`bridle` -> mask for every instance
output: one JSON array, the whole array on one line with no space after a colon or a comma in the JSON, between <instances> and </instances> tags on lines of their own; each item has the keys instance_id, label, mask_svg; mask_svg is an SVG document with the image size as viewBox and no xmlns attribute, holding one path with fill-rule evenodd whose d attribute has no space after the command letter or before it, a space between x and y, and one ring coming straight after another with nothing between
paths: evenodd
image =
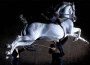
<instances>
[{"instance_id":1,"label":"bridle","mask_svg":"<svg viewBox=\"0 0 90 65\"><path fill-rule=\"evenodd\" d=\"M65 14L59 11L54 14L60 17L58 18L60 18L64 15L69 15L71 17L67 18L69 17L65 17L63 18L75 20L76 17L73 15L75 15L74 11L75 12L74 2L73 4L69 3L71 4L65 4L65 6L61 9L64 9L69 6L71 6L72 10L72 13L70 14ZM57 5L56 7L58 7ZM59 14L59 12L60 12L60 13Z\"/></svg>"}]
</instances>

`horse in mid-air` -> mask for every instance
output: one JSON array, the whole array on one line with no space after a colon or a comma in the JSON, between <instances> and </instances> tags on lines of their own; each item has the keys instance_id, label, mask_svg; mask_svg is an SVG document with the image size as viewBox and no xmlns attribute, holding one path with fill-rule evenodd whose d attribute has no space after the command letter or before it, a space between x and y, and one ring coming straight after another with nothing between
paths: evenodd
<instances>
[{"instance_id":1,"label":"horse in mid-air","mask_svg":"<svg viewBox=\"0 0 90 65\"><path fill-rule=\"evenodd\" d=\"M12 54L15 48L19 46L25 46L33 44L38 38L43 39L45 39L49 41L54 41L58 42L58 41L67 37L67 36L71 36L75 38L73 41L77 41L79 39L85 42L86 43L90 43L79 35L81 35L81 29L79 28L75 28L73 24L74 21L75 23L75 18L74 20L75 16L75 9L74 4L70 3L66 2L68 3L64 3L61 7L60 5L55 12L56 15L61 16L59 19L61 23L62 24L56 24L52 23L48 24L44 23L39 23L41 22L37 21L29 25L28 24L25 18L24 18L21 14L20 19L24 21L25 25L24 29L22 29L24 30L20 32L24 34L23 36L22 34L17 36L16 40L11 43L13 44L8 44L7 47L12 49L8 50L10 51L6 51L7 56L8 55ZM54 15L51 19L52 21L54 16L55 19L55 17Z\"/></svg>"}]
</instances>

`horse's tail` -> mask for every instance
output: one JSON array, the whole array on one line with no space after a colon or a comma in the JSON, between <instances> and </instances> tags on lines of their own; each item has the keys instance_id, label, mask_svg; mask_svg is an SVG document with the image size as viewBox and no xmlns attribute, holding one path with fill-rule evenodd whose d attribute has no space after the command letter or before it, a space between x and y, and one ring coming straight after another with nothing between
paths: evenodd
<instances>
[{"instance_id":1,"label":"horse's tail","mask_svg":"<svg viewBox=\"0 0 90 65\"><path fill-rule=\"evenodd\" d=\"M21 36L24 35L26 35L26 29L28 25L28 23L26 19L26 18L23 17L23 15L22 13L19 17L22 22L23 22L24 26L21 32Z\"/></svg>"}]
</instances>

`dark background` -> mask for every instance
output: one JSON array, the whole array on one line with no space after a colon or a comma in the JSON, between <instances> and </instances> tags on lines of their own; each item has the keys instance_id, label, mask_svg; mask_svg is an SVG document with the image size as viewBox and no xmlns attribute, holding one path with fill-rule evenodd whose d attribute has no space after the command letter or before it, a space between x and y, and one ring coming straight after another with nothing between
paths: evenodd
<instances>
[{"instance_id":1,"label":"dark background","mask_svg":"<svg viewBox=\"0 0 90 65\"><path fill-rule=\"evenodd\" d=\"M29 0L31 1L23 0L1 0L0 3L0 65L10 65L8 61L9 60L5 60L5 51L7 50L5 46L5 44L10 43L14 40L15 40L15 37L20 34L21 28L22 30L23 25L19 18L19 15L22 14L26 17L29 22L30 22L30 16L33 16L38 17L40 14L41 13L48 9L49 7L53 5L53 6L57 6L56 5L61 3L63 1L61 0ZM89 57L90 53L90 45L85 45L84 42L80 41L80 40L76 42L72 42L72 38L69 38L69 39L64 46L65 55L64 58L64 65L78 65L76 64L83 65L90 65L90 55ZM89 41L90 39L90 34L89 34L90 32L89 27L90 29L89 21L90 9L89 11L90 7L90 1L88 0L68 0L66 1L74 2L76 7L76 10L77 22L75 22L75 26L81 28L82 30L82 35L80 35ZM22 52L21 57L20 64L23 65L28 65L32 64L33 65L49 65L51 61L51 55L48 54L48 49L46 48L40 47L38 46L33 47L38 50L33 52L32 51L30 52L31 51L26 51ZM53 42L42 41L38 41L35 43L39 44L43 44L42 43L47 46Z\"/></svg>"}]
</instances>

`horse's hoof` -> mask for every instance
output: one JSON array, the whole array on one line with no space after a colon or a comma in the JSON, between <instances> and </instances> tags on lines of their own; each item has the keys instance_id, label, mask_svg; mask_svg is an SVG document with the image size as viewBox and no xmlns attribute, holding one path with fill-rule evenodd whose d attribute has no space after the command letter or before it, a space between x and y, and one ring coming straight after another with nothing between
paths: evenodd
<instances>
[{"instance_id":1,"label":"horse's hoof","mask_svg":"<svg viewBox=\"0 0 90 65\"><path fill-rule=\"evenodd\" d=\"M87 45L90 43L87 41L84 43Z\"/></svg>"},{"instance_id":2,"label":"horse's hoof","mask_svg":"<svg viewBox=\"0 0 90 65\"><path fill-rule=\"evenodd\" d=\"M11 45L10 44L6 44L7 49L8 48L11 48Z\"/></svg>"},{"instance_id":3,"label":"horse's hoof","mask_svg":"<svg viewBox=\"0 0 90 65\"><path fill-rule=\"evenodd\" d=\"M6 55L5 59L8 60L6 59L11 59L12 57L12 55Z\"/></svg>"},{"instance_id":4,"label":"horse's hoof","mask_svg":"<svg viewBox=\"0 0 90 65\"><path fill-rule=\"evenodd\" d=\"M5 59L9 59L9 56L6 56Z\"/></svg>"}]
</instances>

